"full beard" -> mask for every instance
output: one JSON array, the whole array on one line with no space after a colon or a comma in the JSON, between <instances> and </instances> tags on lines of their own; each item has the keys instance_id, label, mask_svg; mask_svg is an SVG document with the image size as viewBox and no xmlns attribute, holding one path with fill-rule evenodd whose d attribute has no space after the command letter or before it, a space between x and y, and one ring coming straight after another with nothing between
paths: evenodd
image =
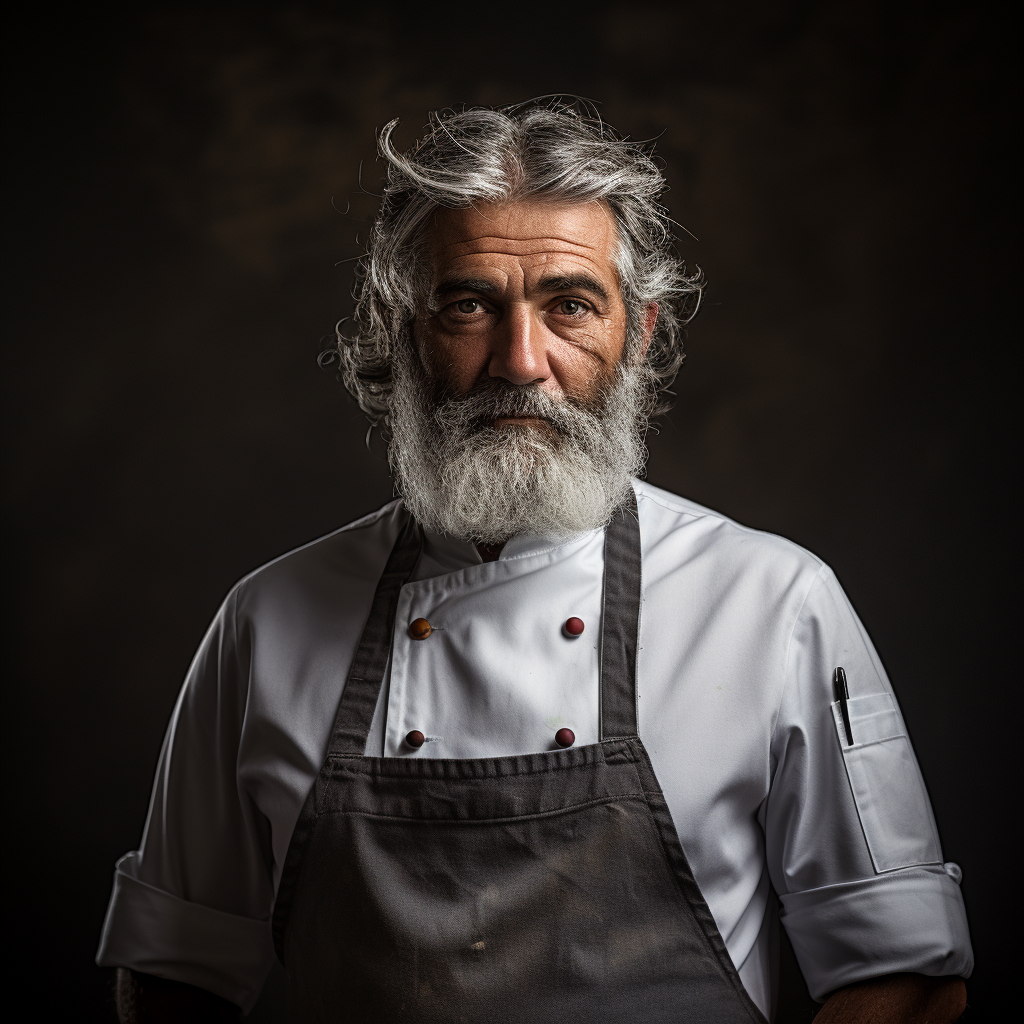
<instances>
[{"instance_id":1,"label":"full beard","mask_svg":"<svg viewBox=\"0 0 1024 1024\"><path fill-rule=\"evenodd\" d=\"M517 386L501 379L487 379L462 396L448 396L427 377L416 355L406 346L396 355L389 417L391 434L389 458L399 492L408 510L425 528L472 542L491 546L523 533L562 538L606 526L628 495L632 477L642 474L647 454L643 441L651 389L645 367L619 365L592 401L553 398L535 385ZM533 417L542 423L494 425L496 418Z\"/></svg>"}]
</instances>

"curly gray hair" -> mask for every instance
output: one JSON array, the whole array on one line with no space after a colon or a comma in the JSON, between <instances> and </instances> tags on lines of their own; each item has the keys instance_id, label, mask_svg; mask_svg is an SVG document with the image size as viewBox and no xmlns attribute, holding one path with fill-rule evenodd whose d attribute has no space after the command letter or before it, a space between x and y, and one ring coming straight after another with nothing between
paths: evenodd
<instances>
[{"instance_id":1,"label":"curly gray hair","mask_svg":"<svg viewBox=\"0 0 1024 1024\"><path fill-rule=\"evenodd\" d=\"M676 253L667 212L657 201L667 187L649 144L630 142L601 120L593 106L579 99L547 98L499 108L477 107L431 113L427 134L404 154L391 142L397 119L386 125L379 135L379 151L388 164L388 180L365 253L357 265L351 334L338 325L338 351L343 382L374 425L387 420L393 383L392 362L395 345L407 338L426 283L423 244L428 215L437 207L466 208L477 202L506 203L531 197L583 203L601 200L611 209L620 235L615 261L628 318L626 356L636 359L641 349L644 309L650 302L658 303L657 323L645 359L649 389L646 417L671 408L669 389L683 363L684 328L699 309L704 280L699 268L690 275Z\"/></svg>"}]
</instances>

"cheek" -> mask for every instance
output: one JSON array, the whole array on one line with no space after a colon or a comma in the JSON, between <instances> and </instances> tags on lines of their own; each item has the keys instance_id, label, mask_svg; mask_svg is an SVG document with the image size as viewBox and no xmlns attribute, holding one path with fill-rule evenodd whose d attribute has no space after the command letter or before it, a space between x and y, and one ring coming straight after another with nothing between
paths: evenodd
<instances>
[{"instance_id":1,"label":"cheek","mask_svg":"<svg viewBox=\"0 0 1024 1024\"><path fill-rule=\"evenodd\" d=\"M467 391L475 382L486 365L488 357L487 346L478 339L468 336L453 337L431 329L429 324L417 324L413 337L417 345L421 361L429 377L460 393Z\"/></svg>"},{"instance_id":2,"label":"cheek","mask_svg":"<svg viewBox=\"0 0 1024 1024\"><path fill-rule=\"evenodd\" d=\"M610 330L593 332L587 339L584 345L561 345L549 356L554 371L567 394L593 393L614 374L616 367L621 360L624 346L623 342L624 334L618 324L613 324Z\"/></svg>"},{"instance_id":3,"label":"cheek","mask_svg":"<svg viewBox=\"0 0 1024 1024\"><path fill-rule=\"evenodd\" d=\"M581 354L577 354L553 365L552 384L557 386L548 389L560 391L564 395L581 402L588 406L593 406L605 385L610 381L615 371L614 365L608 365Z\"/></svg>"}]
</instances>

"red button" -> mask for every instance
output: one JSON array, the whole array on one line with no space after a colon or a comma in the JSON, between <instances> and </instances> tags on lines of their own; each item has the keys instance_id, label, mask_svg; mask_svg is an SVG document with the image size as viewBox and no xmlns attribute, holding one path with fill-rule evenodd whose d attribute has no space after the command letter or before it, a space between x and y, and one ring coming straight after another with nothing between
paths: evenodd
<instances>
[{"instance_id":1,"label":"red button","mask_svg":"<svg viewBox=\"0 0 1024 1024\"><path fill-rule=\"evenodd\" d=\"M583 620L577 617L571 617L563 624L563 632L567 637L576 638L584 632L585 626Z\"/></svg>"},{"instance_id":2,"label":"red button","mask_svg":"<svg viewBox=\"0 0 1024 1024\"><path fill-rule=\"evenodd\" d=\"M413 748L419 748L425 743L425 736L420 730L414 730L409 732L405 738L406 743Z\"/></svg>"},{"instance_id":3,"label":"red button","mask_svg":"<svg viewBox=\"0 0 1024 1024\"><path fill-rule=\"evenodd\" d=\"M415 640L423 640L430 636L432 632L432 627L428 620L424 618L417 618L411 622L408 628L409 635Z\"/></svg>"},{"instance_id":4,"label":"red button","mask_svg":"<svg viewBox=\"0 0 1024 1024\"><path fill-rule=\"evenodd\" d=\"M560 747L567 748L573 745L575 741L575 734L570 728L562 728L555 734L555 741Z\"/></svg>"}]
</instances>

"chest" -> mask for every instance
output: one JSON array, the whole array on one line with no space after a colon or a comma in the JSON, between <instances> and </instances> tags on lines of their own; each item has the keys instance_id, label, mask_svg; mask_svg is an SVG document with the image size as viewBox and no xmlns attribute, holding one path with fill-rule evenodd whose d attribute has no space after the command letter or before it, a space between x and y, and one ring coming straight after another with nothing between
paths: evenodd
<instances>
[{"instance_id":1,"label":"chest","mask_svg":"<svg viewBox=\"0 0 1024 1024\"><path fill-rule=\"evenodd\" d=\"M580 549L572 559L506 567L478 566L479 573L459 573L406 584L398 602L389 673L378 707L376 751L395 757L466 758L503 756L556 749L555 733L566 727L574 731L577 746L599 741L601 624L605 613L600 544ZM711 805L722 788L735 787L740 778L750 785L752 797L767 784L768 752L781 658L781 635L736 587L717 592L708 580L696 583L683 571L671 574L649 573L643 583L636 672L640 733L674 789L672 779L708 780L701 787L691 785L690 799ZM414 751L404 739L413 729L424 734L426 743Z\"/></svg>"}]
</instances>

